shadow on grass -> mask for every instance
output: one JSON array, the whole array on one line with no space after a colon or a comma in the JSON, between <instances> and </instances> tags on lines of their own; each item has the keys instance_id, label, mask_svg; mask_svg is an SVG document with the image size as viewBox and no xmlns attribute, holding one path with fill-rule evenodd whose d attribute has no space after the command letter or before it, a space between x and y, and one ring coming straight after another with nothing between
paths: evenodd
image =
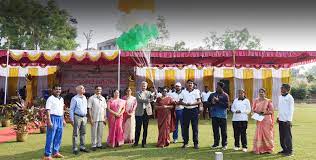
<instances>
[{"instance_id":1,"label":"shadow on grass","mask_svg":"<svg viewBox=\"0 0 316 160\"><path fill-rule=\"evenodd\" d=\"M224 159L235 160L243 159L248 160L259 159L257 160L272 159L276 159L282 156L276 154L272 154L256 155L250 152L246 153L239 151L228 150L224 151L220 149L211 149L208 147L203 147L198 150L192 148L181 149L183 148L172 146L165 148L157 148L155 143L149 143L146 148L137 147L133 148L129 145L124 145L120 147L115 148L111 148L107 147L106 149L98 150L93 152L87 153L79 153L79 155L74 155L72 152L72 145L62 146L60 153L61 152L65 157L65 159L107 159L110 157L116 159L123 159L134 160L142 158L143 159L161 159L165 160L178 159L214 159L215 155L215 152L223 152L224 156ZM44 149L36 150L17 154L11 155L0 156L0 160L9 160L40 159L43 155ZM88 143L86 146L90 146Z\"/></svg>"}]
</instances>

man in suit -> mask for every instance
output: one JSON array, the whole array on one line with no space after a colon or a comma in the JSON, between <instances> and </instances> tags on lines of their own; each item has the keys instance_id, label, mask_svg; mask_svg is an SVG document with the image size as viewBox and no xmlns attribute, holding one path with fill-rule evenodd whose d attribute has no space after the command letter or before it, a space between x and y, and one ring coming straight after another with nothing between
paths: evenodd
<instances>
[{"instance_id":1,"label":"man in suit","mask_svg":"<svg viewBox=\"0 0 316 160\"><path fill-rule=\"evenodd\" d=\"M137 105L135 115L136 123L135 138L134 147L138 146L139 139L142 125L143 125L143 132L142 147L145 148L146 146L147 132L149 120L149 116L152 115L152 108L150 102L153 101L153 97L151 93L151 92L146 90L148 85L147 82L143 81L141 84L141 91L138 91L136 95L137 103Z\"/></svg>"}]
</instances>

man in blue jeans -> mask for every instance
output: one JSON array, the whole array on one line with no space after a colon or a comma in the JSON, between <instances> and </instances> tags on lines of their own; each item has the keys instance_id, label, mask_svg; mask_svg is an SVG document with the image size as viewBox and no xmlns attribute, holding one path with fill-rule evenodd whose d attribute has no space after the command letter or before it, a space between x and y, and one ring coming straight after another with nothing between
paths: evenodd
<instances>
[{"instance_id":1,"label":"man in blue jeans","mask_svg":"<svg viewBox=\"0 0 316 160\"><path fill-rule=\"evenodd\" d=\"M182 140L184 136L183 135L183 108L185 108L181 105L179 104L177 105L176 106L176 120L175 131L173 133L173 137L174 143L177 143L178 141L178 129L179 123L180 121L181 130ZM175 89L176 91L171 93L170 96L175 100L173 101L179 102L180 99L179 96L180 95L182 90L181 89L181 83L177 82L175 85Z\"/></svg>"}]
</instances>

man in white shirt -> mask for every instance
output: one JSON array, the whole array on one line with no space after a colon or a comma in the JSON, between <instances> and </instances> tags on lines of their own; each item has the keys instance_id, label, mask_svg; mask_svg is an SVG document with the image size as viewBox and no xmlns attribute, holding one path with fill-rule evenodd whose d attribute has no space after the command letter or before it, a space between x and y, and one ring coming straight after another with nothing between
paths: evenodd
<instances>
[{"instance_id":1,"label":"man in white shirt","mask_svg":"<svg viewBox=\"0 0 316 160\"><path fill-rule=\"evenodd\" d=\"M61 142L63 130L63 128L66 124L63 117L64 115L64 101L62 97L60 97L61 92L61 88L58 84L53 87L53 95L52 95L48 98L46 102L47 118L47 128L46 139L45 152L45 156L42 158L45 160L49 160L53 158L64 158L64 156L59 153Z\"/></svg>"},{"instance_id":2,"label":"man in white shirt","mask_svg":"<svg viewBox=\"0 0 316 160\"><path fill-rule=\"evenodd\" d=\"M195 91L194 88L194 83L192 80L188 80L187 83L187 89L182 91L180 96L180 100L178 104L182 105L184 106L183 115L183 121L184 125L183 129L184 141L182 148L186 148L188 147L189 135L189 131L190 121L192 125L193 135L194 148L199 150L198 141L198 120L199 110L199 106L201 103L199 92Z\"/></svg>"},{"instance_id":3,"label":"man in white shirt","mask_svg":"<svg viewBox=\"0 0 316 160\"><path fill-rule=\"evenodd\" d=\"M102 142L103 128L106 123L106 114L107 104L105 99L102 95L102 87L100 86L96 86L95 89L95 94L88 99L88 106L89 116L91 124L91 135L92 151L95 151L96 149L97 148L102 149Z\"/></svg>"},{"instance_id":4,"label":"man in white shirt","mask_svg":"<svg viewBox=\"0 0 316 160\"><path fill-rule=\"evenodd\" d=\"M291 156L293 152L292 147L292 136L291 132L292 122L294 110L294 98L289 93L291 88L289 84L282 84L281 90L281 94L283 94L279 97L278 110L278 119L279 127L280 143L283 150L278 153L283 154L286 156Z\"/></svg>"},{"instance_id":5,"label":"man in white shirt","mask_svg":"<svg viewBox=\"0 0 316 160\"><path fill-rule=\"evenodd\" d=\"M182 139L184 139L183 130L183 111L184 107L182 105L178 104L175 109L176 113L176 118L175 131L173 133L173 137L174 143L177 143L178 139L178 127L180 121L181 131ZM170 95L173 99L174 101L178 103L180 99L180 95L182 92L181 87L181 83L177 82L175 85L175 92L174 92Z\"/></svg>"},{"instance_id":6,"label":"man in white shirt","mask_svg":"<svg viewBox=\"0 0 316 160\"><path fill-rule=\"evenodd\" d=\"M203 91L201 95L203 106L203 116L204 120L206 119L208 108L209 107L208 103L208 99L211 93L209 90L208 86L205 86L204 93Z\"/></svg>"}]
</instances>

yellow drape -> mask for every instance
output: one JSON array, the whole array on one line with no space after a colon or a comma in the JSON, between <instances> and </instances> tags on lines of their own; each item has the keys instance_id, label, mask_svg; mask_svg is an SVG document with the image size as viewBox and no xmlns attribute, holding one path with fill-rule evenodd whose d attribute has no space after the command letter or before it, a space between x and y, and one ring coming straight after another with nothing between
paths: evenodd
<instances>
[{"instance_id":1,"label":"yellow drape","mask_svg":"<svg viewBox=\"0 0 316 160\"><path fill-rule=\"evenodd\" d=\"M55 67L48 67L48 72L47 70L48 75L47 76L48 88L52 88L53 86L54 85L55 85L57 81L56 78L57 67L53 66Z\"/></svg>"},{"instance_id":2,"label":"yellow drape","mask_svg":"<svg viewBox=\"0 0 316 160\"><path fill-rule=\"evenodd\" d=\"M193 80L194 82L195 74L195 70L193 69L189 69L191 68L185 70L185 78L186 82L188 80Z\"/></svg>"},{"instance_id":3,"label":"yellow drape","mask_svg":"<svg viewBox=\"0 0 316 160\"><path fill-rule=\"evenodd\" d=\"M252 105L253 97L253 76L254 78L253 70L251 69L244 69L243 72L243 80L245 93L247 98L250 100L250 101Z\"/></svg>"},{"instance_id":4,"label":"yellow drape","mask_svg":"<svg viewBox=\"0 0 316 160\"><path fill-rule=\"evenodd\" d=\"M171 87L171 85L176 83L176 79L175 75L176 71L173 69L167 69L169 70L165 70L165 83L164 81L165 86L170 87Z\"/></svg>"},{"instance_id":5,"label":"yellow drape","mask_svg":"<svg viewBox=\"0 0 316 160\"><path fill-rule=\"evenodd\" d=\"M272 90L273 85L272 70L270 69L262 69L262 85L265 90L266 88L266 97L270 99L272 98L272 92L273 88Z\"/></svg>"},{"instance_id":6,"label":"yellow drape","mask_svg":"<svg viewBox=\"0 0 316 160\"><path fill-rule=\"evenodd\" d=\"M33 88L32 90L33 83L32 85L33 81L34 80L28 81L30 80L26 80L26 100L27 104L32 104L33 94L32 92Z\"/></svg>"},{"instance_id":7,"label":"yellow drape","mask_svg":"<svg viewBox=\"0 0 316 160\"><path fill-rule=\"evenodd\" d=\"M208 86L210 90L211 91L213 91L214 90L213 85L213 70L214 72L213 68L207 68L203 70L203 82L204 86Z\"/></svg>"},{"instance_id":8,"label":"yellow drape","mask_svg":"<svg viewBox=\"0 0 316 160\"><path fill-rule=\"evenodd\" d=\"M29 68L28 73L29 74L32 76L32 96L33 96L32 98L37 96L37 89L38 83L37 85L38 81L38 68ZM27 94L29 94L28 91Z\"/></svg>"},{"instance_id":9,"label":"yellow drape","mask_svg":"<svg viewBox=\"0 0 316 160\"><path fill-rule=\"evenodd\" d=\"M153 87L153 83L155 79L155 71L157 70L153 69L148 69L150 68L146 69L146 75L145 79L146 77L146 81L148 84L148 88Z\"/></svg>"},{"instance_id":10,"label":"yellow drape","mask_svg":"<svg viewBox=\"0 0 316 160\"><path fill-rule=\"evenodd\" d=\"M8 85L8 93L9 97L11 96L15 96L17 95L16 92L18 84L18 81L19 77L18 79L19 69L17 68L10 68L9 70Z\"/></svg>"},{"instance_id":11,"label":"yellow drape","mask_svg":"<svg viewBox=\"0 0 316 160\"><path fill-rule=\"evenodd\" d=\"M234 85L234 70L232 69L224 69L223 72L224 79L229 80L229 86L230 84L229 89L229 95L230 101L233 101L234 99L234 91L235 93L234 88L235 88Z\"/></svg>"},{"instance_id":12,"label":"yellow drape","mask_svg":"<svg viewBox=\"0 0 316 160\"><path fill-rule=\"evenodd\" d=\"M290 69L285 69L283 70L282 71L282 83L290 83Z\"/></svg>"}]
</instances>

